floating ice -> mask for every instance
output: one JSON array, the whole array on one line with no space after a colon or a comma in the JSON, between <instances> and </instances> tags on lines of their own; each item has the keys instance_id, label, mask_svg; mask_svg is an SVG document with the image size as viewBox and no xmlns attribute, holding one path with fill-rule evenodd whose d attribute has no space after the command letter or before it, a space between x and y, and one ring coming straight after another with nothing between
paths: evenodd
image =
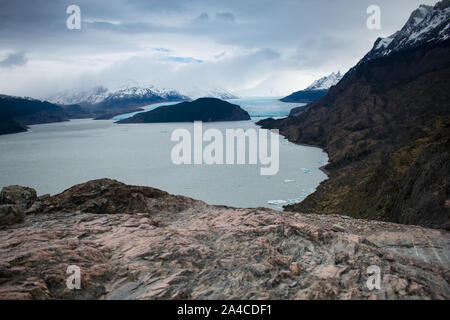
<instances>
[{"instance_id":1,"label":"floating ice","mask_svg":"<svg viewBox=\"0 0 450 320\"><path fill-rule=\"evenodd\" d=\"M296 181L294 180L287 179L283 181L286 183L292 183Z\"/></svg>"},{"instance_id":2,"label":"floating ice","mask_svg":"<svg viewBox=\"0 0 450 320\"><path fill-rule=\"evenodd\" d=\"M304 197L298 197L300 198L290 199L289 198L288 203L291 204L296 204L302 202L304 199Z\"/></svg>"},{"instance_id":3,"label":"floating ice","mask_svg":"<svg viewBox=\"0 0 450 320\"><path fill-rule=\"evenodd\" d=\"M273 205L278 205L285 204L288 202L284 200L270 200L269 199L268 204Z\"/></svg>"},{"instance_id":4,"label":"floating ice","mask_svg":"<svg viewBox=\"0 0 450 320\"><path fill-rule=\"evenodd\" d=\"M310 170L305 168L301 168L301 170L305 173L310 173Z\"/></svg>"}]
</instances>

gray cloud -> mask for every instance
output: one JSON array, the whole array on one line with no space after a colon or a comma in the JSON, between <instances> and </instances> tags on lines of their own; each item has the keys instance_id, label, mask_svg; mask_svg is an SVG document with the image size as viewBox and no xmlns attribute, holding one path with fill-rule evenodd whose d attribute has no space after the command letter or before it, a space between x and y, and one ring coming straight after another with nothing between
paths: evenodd
<instances>
[{"instance_id":1,"label":"gray cloud","mask_svg":"<svg viewBox=\"0 0 450 320\"><path fill-rule=\"evenodd\" d=\"M196 20L200 21L204 21L209 20L209 15L206 13L204 12L200 14L196 19Z\"/></svg>"},{"instance_id":2,"label":"gray cloud","mask_svg":"<svg viewBox=\"0 0 450 320\"><path fill-rule=\"evenodd\" d=\"M230 22L234 22L235 18L235 17L232 13L228 12L217 12L216 15L216 17L222 20L228 21Z\"/></svg>"},{"instance_id":3,"label":"gray cloud","mask_svg":"<svg viewBox=\"0 0 450 320\"><path fill-rule=\"evenodd\" d=\"M13 67L25 65L27 62L27 60L24 52L17 52L19 53L14 53L8 54L8 55L5 59L1 60L0 61L0 67L5 68L13 68Z\"/></svg>"},{"instance_id":4,"label":"gray cloud","mask_svg":"<svg viewBox=\"0 0 450 320\"><path fill-rule=\"evenodd\" d=\"M225 1L195 0L76 0L82 12L82 30L72 31L66 29L66 9L74 0L0 0L0 57L5 57L1 63L0 86L4 92L19 95L50 94L55 90L87 83L124 82L130 80L164 85L175 88L185 87L194 82L199 86L210 84L238 90L268 82L279 88L284 88L282 94L306 85L316 77L338 70L347 71L370 49L377 37L386 36L401 28L410 14L420 3L433 4L438 0L377 0L382 16L382 30L376 31L366 29L366 9L374 0L342 0L338 1L320 0L230 0ZM27 63L25 55L17 54L24 52L33 59Z\"/></svg>"}]
</instances>

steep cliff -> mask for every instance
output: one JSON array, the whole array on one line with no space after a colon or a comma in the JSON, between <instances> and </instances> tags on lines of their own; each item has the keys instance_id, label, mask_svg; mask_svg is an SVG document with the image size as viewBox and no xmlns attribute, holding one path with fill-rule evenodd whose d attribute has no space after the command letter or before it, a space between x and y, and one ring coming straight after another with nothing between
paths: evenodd
<instances>
[{"instance_id":1,"label":"steep cliff","mask_svg":"<svg viewBox=\"0 0 450 320\"><path fill-rule=\"evenodd\" d=\"M450 202L449 197L450 156L449 147L450 131L450 40L424 44L361 63L352 71L322 99L310 105L307 111L296 116L277 121L268 119L259 123L266 128L279 128L282 134L294 142L313 144L323 147L329 154L331 163L325 168L330 172L330 178L319 186L318 191L299 204L285 207L290 211L346 214L352 216L414 224L437 228L450 229Z\"/></svg>"}]
</instances>

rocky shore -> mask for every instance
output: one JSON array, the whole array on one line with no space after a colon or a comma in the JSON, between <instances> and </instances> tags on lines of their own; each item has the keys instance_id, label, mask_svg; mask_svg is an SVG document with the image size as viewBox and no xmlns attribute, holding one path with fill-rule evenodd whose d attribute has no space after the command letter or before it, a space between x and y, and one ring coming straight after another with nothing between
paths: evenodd
<instances>
[{"instance_id":1,"label":"rocky shore","mask_svg":"<svg viewBox=\"0 0 450 320\"><path fill-rule=\"evenodd\" d=\"M100 179L75 186L58 195L38 197L33 189L15 186L4 188L0 195L0 299L450 299L449 283L450 235L447 231L375 221L360 220L338 215L319 215L277 211L263 208L245 209L209 205L183 196L175 196L150 187L129 186L113 180ZM66 286L68 265L77 265L81 271L81 290L69 290ZM377 265L381 271L381 289L369 290L366 283L369 277L367 267Z\"/></svg>"},{"instance_id":2,"label":"rocky shore","mask_svg":"<svg viewBox=\"0 0 450 320\"><path fill-rule=\"evenodd\" d=\"M281 120L266 119L257 123L266 129L278 129L290 142L320 146L328 153L330 163L325 167L330 175L306 200L298 204L285 206L285 210L296 212L339 214L343 212L355 218L364 218L450 230L450 202L449 198L450 182L448 178L450 174L450 95L448 90L450 78L450 40L428 44L363 63L347 74L337 86L331 88L326 97L309 105L306 111Z\"/></svg>"}]
</instances>

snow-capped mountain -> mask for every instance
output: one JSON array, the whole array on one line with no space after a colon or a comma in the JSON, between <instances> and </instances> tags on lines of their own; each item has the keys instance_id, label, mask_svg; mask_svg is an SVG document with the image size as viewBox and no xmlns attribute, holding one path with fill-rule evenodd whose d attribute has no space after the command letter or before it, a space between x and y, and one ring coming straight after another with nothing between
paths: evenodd
<instances>
[{"instance_id":1,"label":"snow-capped mountain","mask_svg":"<svg viewBox=\"0 0 450 320\"><path fill-rule=\"evenodd\" d=\"M339 70L339 72L335 73L334 72L327 76L321 78L315 81L309 86L305 89L304 88L305 91L314 90L326 90L335 85L342 79L342 75Z\"/></svg>"},{"instance_id":2,"label":"snow-capped mountain","mask_svg":"<svg viewBox=\"0 0 450 320\"><path fill-rule=\"evenodd\" d=\"M179 101L189 100L189 97L183 95L174 90L157 88L152 86L146 87L141 87L137 86L129 87L124 86L114 89L109 89L102 86L98 86L87 90L68 90L51 97L48 100L55 103L62 104L83 104L94 105L109 101L132 100L166 101L170 101L181 100Z\"/></svg>"},{"instance_id":3,"label":"snow-capped mountain","mask_svg":"<svg viewBox=\"0 0 450 320\"><path fill-rule=\"evenodd\" d=\"M206 97L211 98L216 98L224 100L231 99L235 99L239 98L239 97L228 91L224 89L215 87L211 88L203 88L193 87L185 91L183 91L184 94L188 96L192 99L194 100L200 98Z\"/></svg>"},{"instance_id":4,"label":"snow-capped mountain","mask_svg":"<svg viewBox=\"0 0 450 320\"><path fill-rule=\"evenodd\" d=\"M335 85L341 80L343 76L340 72L334 73L334 72L327 76L321 78L315 81L309 86L306 89L295 92L279 100L283 102L296 103L310 103L321 98L327 94L329 88Z\"/></svg>"},{"instance_id":5,"label":"snow-capped mountain","mask_svg":"<svg viewBox=\"0 0 450 320\"><path fill-rule=\"evenodd\" d=\"M82 117L92 117L96 119L110 119L117 115L127 113L134 112L142 107L155 103L185 101L192 99L174 90L157 88L152 86L124 86L113 89L109 89L102 86L98 86L87 90L71 90L60 93L48 99L50 101L57 104L62 105L68 110L67 108L76 106L81 107ZM80 116L80 112L76 111L77 115L74 114L73 117Z\"/></svg>"},{"instance_id":6,"label":"snow-capped mountain","mask_svg":"<svg viewBox=\"0 0 450 320\"><path fill-rule=\"evenodd\" d=\"M389 55L389 54L431 42L437 42L446 40L450 38L450 0L444 0L439 2L434 6L422 5L412 13L408 20L401 30L386 38L378 38L375 43L373 49L361 60L359 64L373 59Z\"/></svg>"},{"instance_id":7,"label":"snow-capped mountain","mask_svg":"<svg viewBox=\"0 0 450 320\"><path fill-rule=\"evenodd\" d=\"M89 104L95 104L100 102L104 100L108 97L109 91L106 87L98 86L86 90L82 90L74 89L63 91L56 94L47 98L47 100L54 103L67 105L84 103Z\"/></svg>"},{"instance_id":8,"label":"snow-capped mountain","mask_svg":"<svg viewBox=\"0 0 450 320\"><path fill-rule=\"evenodd\" d=\"M115 91L109 93L107 97L103 101L127 100L129 99L138 101L143 100L154 100L158 102L171 101L178 101L191 100L188 96L183 95L176 91L171 89L165 89L157 88L152 86L150 87L122 87Z\"/></svg>"}]
</instances>

